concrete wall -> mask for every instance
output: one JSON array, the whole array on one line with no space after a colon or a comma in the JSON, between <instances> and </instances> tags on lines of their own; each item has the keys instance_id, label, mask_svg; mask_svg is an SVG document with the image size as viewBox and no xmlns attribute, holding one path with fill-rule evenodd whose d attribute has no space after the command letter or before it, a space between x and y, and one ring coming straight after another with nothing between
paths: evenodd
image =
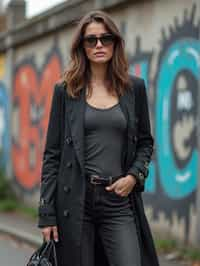
<instances>
[{"instance_id":1,"label":"concrete wall","mask_svg":"<svg viewBox=\"0 0 200 266\"><path fill-rule=\"evenodd\" d=\"M105 1L82 1L69 1L28 21L22 23L11 32L6 32L0 36L0 145L3 149L4 159L10 177L15 185L15 189L22 199L30 204L37 205L41 163L53 86L67 63L71 38L74 28L74 22L82 14L95 7L105 9L110 13L120 29L126 41L126 49L130 62L130 72L144 78L147 86L153 134L155 138L155 153L150 166L150 172L147 182L144 198L147 214L152 227L156 231L175 237L179 240L198 244L196 235L197 225L197 203L198 167L197 134L198 83L200 79L200 4L198 0L140 1L107 1L105 6Z\"/></svg>"}]
</instances>

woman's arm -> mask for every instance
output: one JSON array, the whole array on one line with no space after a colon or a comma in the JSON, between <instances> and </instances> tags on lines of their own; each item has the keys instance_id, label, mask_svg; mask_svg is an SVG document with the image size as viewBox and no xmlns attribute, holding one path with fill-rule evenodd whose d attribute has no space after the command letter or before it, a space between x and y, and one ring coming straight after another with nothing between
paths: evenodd
<instances>
[{"instance_id":1,"label":"woman's arm","mask_svg":"<svg viewBox=\"0 0 200 266\"><path fill-rule=\"evenodd\" d=\"M60 123L61 115L61 92L60 88L57 83L54 88L53 96L52 98L51 107L48 126L46 138L46 142L43 155L43 159L41 173L40 201L39 208L39 218L38 227L43 227L56 225L55 197L56 184L56 180L59 168L61 151L61 121Z\"/></svg>"},{"instance_id":2,"label":"woman's arm","mask_svg":"<svg viewBox=\"0 0 200 266\"><path fill-rule=\"evenodd\" d=\"M137 181L137 185L141 186L139 188L142 192L144 189L145 178L148 176L149 171L148 166L151 160L151 158L153 151L154 139L151 134L151 130L149 114L148 103L146 91L145 84L143 79L139 79L138 90L138 94L135 93L136 96L135 103L139 105L138 108L139 111L137 115L139 116L138 118L137 133L136 152L134 160L131 166L127 172L127 174L130 174L135 176Z\"/></svg>"}]
</instances>

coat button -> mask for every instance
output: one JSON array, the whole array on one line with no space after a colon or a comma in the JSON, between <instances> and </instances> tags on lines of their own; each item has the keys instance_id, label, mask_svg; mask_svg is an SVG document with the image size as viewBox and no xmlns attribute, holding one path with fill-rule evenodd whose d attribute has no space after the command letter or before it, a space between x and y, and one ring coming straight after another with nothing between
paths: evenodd
<instances>
[{"instance_id":1,"label":"coat button","mask_svg":"<svg viewBox=\"0 0 200 266\"><path fill-rule=\"evenodd\" d=\"M63 188L66 193L69 193L71 190L71 188L67 186L63 186L65 187Z\"/></svg>"},{"instance_id":2,"label":"coat button","mask_svg":"<svg viewBox=\"0 0 200 266\"><path fill-rule=\"evenodd\" d=\"M139 172L139 175L140 179L144 179L144 177L143 173Z\"/></svg>"},{"instance_id":3,"label":"coat button","mask_svg":"<svg viewBox=\"0 0 200 266\"><path fill-rule=\"evenodd\" d=\"M131 141L134 142L132 143L137 142L137 136L133 135L135 136L132 136Z\"/></svg>"},{"instance_id":4,"label":"coat button","mask_svg":"<svg viewBox=\"0 0 200 266\"><path fill-rule=\"evenodd\" d=\"M45 202L44 198L41 198L40 200L40 204L41 206L45 204Z\"/></svg>"},{"instance_id":5,"label":"coat button","mask_svg":"<svg viewBox=\"0 0 200 266\"><path fill-rule=\"evenodd\" d=\"M69 210L64 210L64 213L63 213L65 217L68 217L69 215Z\"/></svg>"},{"instance_id":6,"label":"coat button","mask_svg":"<svg viewBox=\"0 0 200 266\"><path fill-rule=\"evenodd\" d=\"M70 161L68 162L67 162L66 166L69 167L73 166L72 165L72 162Z\"/></svg>"},{"instance_id":7,"label":"coat button","mask_svg":"<svg viewBox=\"0 0 200 266\"><path fill-rule=\"evenodd\" d=\"M69 144L72 142L72 138L70 137L66 137L66 143Z\"/></svg>"}]
</instances>

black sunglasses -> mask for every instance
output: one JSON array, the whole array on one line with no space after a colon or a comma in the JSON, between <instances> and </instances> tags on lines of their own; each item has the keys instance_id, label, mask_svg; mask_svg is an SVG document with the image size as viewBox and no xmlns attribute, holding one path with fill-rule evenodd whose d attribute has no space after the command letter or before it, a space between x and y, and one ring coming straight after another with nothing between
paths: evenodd
<instances>
[{"instance_id":1,"label":"black sunglasses","mask_svg":"<svg viewBox=\"0 0 200 266\"><path fill-rule=\"evenodd\" d=\"M83 37L83 42L86 47L92 48L96 47L98 40L100 40L101 44L104 46L108 46L114 43L114 42L116 38L113 34L107 33L105 34L103 34L99 37L98 37L95 35L90 35Z\"/></svg>"}]
</instances>

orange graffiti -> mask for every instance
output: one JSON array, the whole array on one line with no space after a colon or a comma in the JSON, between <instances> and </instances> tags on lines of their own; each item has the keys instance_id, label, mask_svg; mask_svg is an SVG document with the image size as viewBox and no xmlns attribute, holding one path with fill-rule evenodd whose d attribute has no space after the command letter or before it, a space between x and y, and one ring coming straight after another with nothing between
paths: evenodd
<instances>
[{"instance_id":1,"label":"orange graffiti","mask_svg":"<svg viewBox=\"0 0 200 266\"><path fill-rule=\"evenodd\" d=\"M45 66L40 79L38 78L35 70L31 64L24 64L19 67L16 72L14 81L13 100L13 120L12 141L13 139L12 152L13 170L17 183L19 184L26 190L32 189L40 183L42 156L45 142L45 138L48 124L49 115L53 89L54 85L59 79L61 71L61 66L59 58L57 55L52 55L47 65Z\"/></svg>"}]
</instances>

